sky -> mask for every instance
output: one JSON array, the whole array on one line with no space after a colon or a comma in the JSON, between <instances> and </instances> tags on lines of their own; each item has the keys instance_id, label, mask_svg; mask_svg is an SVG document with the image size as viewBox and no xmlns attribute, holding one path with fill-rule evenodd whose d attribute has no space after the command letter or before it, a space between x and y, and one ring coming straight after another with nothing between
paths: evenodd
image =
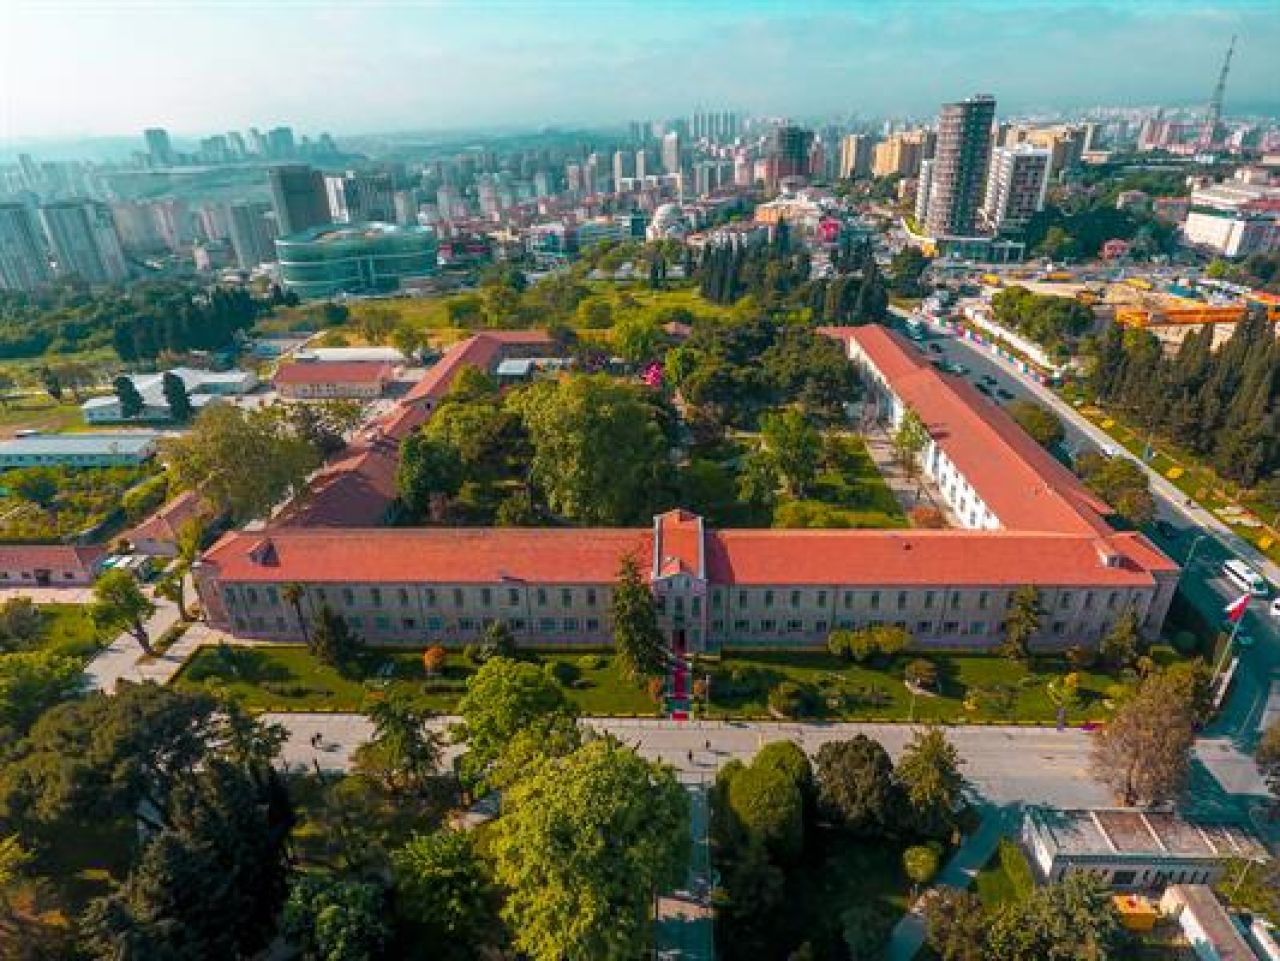
<instances>
[{"instance_id":1,"label":"sky","mask_svg":"<svg viewBox=\"0 0 1280 961\"><path fill-rule=\"evenodd\" d=\"M1228 88L1227 112L1280 108L1280 0L624 0L71 0L0 0L0 147L48 139L130 135L160 125L179 137L286 123L300 132L350 134L419 130L594 125L677 115L703 107L791 117L852 113L865 117L935 114L938 103L980 91L996 94L1002 112L1090 105L1201 104L1207 100L1232 33L1241 35Z\"/></svg>"}]
</instances>

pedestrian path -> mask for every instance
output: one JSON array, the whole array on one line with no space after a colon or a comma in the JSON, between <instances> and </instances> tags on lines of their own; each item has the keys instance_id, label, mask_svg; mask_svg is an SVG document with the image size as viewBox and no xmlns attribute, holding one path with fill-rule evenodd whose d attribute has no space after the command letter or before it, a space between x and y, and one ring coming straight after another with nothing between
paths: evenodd
<instances>
[{"instance_id":1,"label":"pedestrian path","mask_svg":"<svg viewBox=\"0 0 1280 961\"><path fill-rule=\"evenodd\" d=\"M149 680L165 683L181 667L182 660L174 660L180 653L177 649L193 650L185 645L191 630L166 653L152 658L146 658L136 640L130 633L123 632L90 661L86 668L88 683L92 688L112 692L120 679L138 682ZM176 604L156 598L156 612L145 622L148 635L153 644L180 619Z\"/></svg>"},{"instance_id":2,"label":"pedestrian path","mask_svg":"<svg viewBox=\"0 0 1280 961\"><path fill-rule=\"evenodd\" d=\"M691 855L686 879L681 888L658 899L655 939L656 957L665 961L711 961L714 957L714 913L710 905L710 893L715 885L711 863L709 844L709 808L708 787L705 776L699 774L695 780L686 779L685 784L690 800Z\"/></svg>"},{"instance_id":3,"label":"pedestrian path","mask_svg":"<svg viewBox=\"0 0 1280 961\"><path fill-rule=\"evenodd\" d=\"M965 890L973 883L978 873L994 854L1001 839L1016 830L1021 814L1021 805L1011 805L1004 807L986 807L978 831L967 837L938 875L936 886ZM911 961L924 944L926 935L924 919L914 906L894 928L886 952L887 961Z\"/></svg>"}]
</instances>

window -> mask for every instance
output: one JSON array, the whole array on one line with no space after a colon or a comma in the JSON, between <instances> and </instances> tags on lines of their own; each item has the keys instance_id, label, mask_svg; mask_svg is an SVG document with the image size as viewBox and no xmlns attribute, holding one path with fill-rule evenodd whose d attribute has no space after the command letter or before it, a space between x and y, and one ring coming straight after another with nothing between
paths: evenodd
<instances>
[{"instance_id":1,"label":"window","mask_svg":"<svg viewBox=\"0 0 1280 961\"><path fill-rule=\"evenodd\" d=\"M429 617L427 620L427 626L430 631L442 631L444 622L442 618L438 617Z\"/></svg>"},{"instance_id":2,"label":"window","mask_svg":"<svg viewBox=\"0 0 1280 961\"><path fill-rule=\"evenodd\" d=\"M1109 594L1107 606L1109 610L1115 610L1118 604L1119 598L1119 593L1114 591Z\"/></svg>"},{"instance_id":3,"label":"window","mask_svg":"<svg viewBox=\"0 0 1280 961\"><path fill-rule=\"evenodd\" d=\"M487 608L492 605L492 592L491 588L485 587L481 589L481 602L483 607Z\"/></svg>"},{"instance_id":4,"label":"window","mask_svg":"<svg viewBox=\"0 0 1280 961\"><path fill-rule=\"evenodd\" d=\"M1083 600L1083 609L1090 610L1093 608L1094 600L1094 594L1091 590L1085 593Z\"/></svg>"},{"instance_id":5,"label":"window","mask_svg":"<svg viewBox=\"0 0 1280 961\"><path fill-rule=\"evenodd\" d=\"M459 588L453 588L453 603L456 608L462 608L465 603L465 595L463 589Z\"/></svg>"},{"instance_id":6,"label":"window","mask_svg":"<svg viewBox=\"0 0 1280 961\"><path fill-rule=\"evenodd\" d=\"M816 594L816 603L818 607L823 608L826 606L827 600L827 592L824 590L819 590Z\"/></svg>"},{"instance_id":7,"label":"window","mask_svg":"<svg viewBox=\"0 0 1280 961\"><path fill-rule=\"evenodd\" d=\"M919 621L917 625L917 632L921 634L927 634L931 632L933 628L933 622L925 620L923 621Z\"/></svg>"},{"instance_id":8,"label":"window","mask_svg":"<svg viewBox=\"0 0 1280 961\"><path fill-rule=\"evenodd\" d=\"M561 606L564 608L568 608L572 606L573 601L571 589L562 589L561 594Z\"/></svg>"},{"instance_id":9,"label":"window","mask_svg":"<svg viewBox=\"0 0 1280 961\"><path fill-rule=\"evenodd\" d=\"M518 589L510 588L508 591L508 602L509 606L518 606L520 601L520 594Z\"/></svg>"},{"instance_id":10,"label":"window","mask_svg":"<svg viewBox=\"0 0 1280 961\"><path fill-rule=\"evenodd\" d=\"M773 633L776 629L776 621L772 619L765 619L760 622L761 630L762 632Z\"/></svg>"},{"instance_id":11,"label":"window","mask_svg":"<svg viewBox=\"0 0 1280 961\"><path fill-rule=\"evenodd\" d=\"M510 621L511 629L516 632L522 632L526 630L526 621L521 618L515 618Z\"/></svg>"},{"instance_id":12,"label":"window","mask_svg":"<svg viewBox=\"0 0 1280 961\"><path fill-rule=\"evenodd\" d=\"M825 633L828 629L828 622L824 620L819 620L814 622L814 629L815 633Z\"/></svg>"},{"instance_id":13,"label":"window","mask_svg":"<svg viewBox=\"0 0 1280 961\"><path fill-rule=\"evenodd\" d=\"M794 609L801 607L801 592L797 590L793 590L790 594L790 607Z\"/></svg>"},{"instance_id":14,"label":"window","mask_svg":"<svg viewBox=\"0 0 1280 961\"><path fill-rule=\"evenodd\" d=\"M673 604L673 609L676 616L683 616L684 612L684 599L680 596L675 596L672 598Z\"/></svg>"},{"instance_id":15,"label":"window","mask_svg":"<svg viewBox=\"0 0 1280 961\"><path fill-rule=\"evenodd\" d=\"M733 628L736 633L743 634L750 632L750 622L745 619L735 619L733 622Z\"/></svg>"},{"instance_id":16,"label":"window","mask_svg":"<svg viewBox=\"0 0 1280 961\"><path fill-rule=\"evenodd\" d=\"M382 607L382 594L380 588L374 587L370 589L370 594L372 606L377 607Z\"/></svg>"},{"instance_id":17,"label":"window","mask_svg":"<svg viewBox=\"0 0 1280 961\"><path fill-rule=\"evenodd\" d=\"M374 618L375 626L376 630L385 631L390 630L391 625L389 616L381 615Z\"/></svg>"},{"instance_id":18,"label":"window","mask_svg":"<svg viewBox=\"0 0 1280 961\"><path fill-rule=\"evenodd\" d=\"M957 591L953 591L950 596L950 607L953 611L960 607L961 599L961 594Z\"/></svg>"},{"instance_id":19,"label":"window","mask_svg":"<svg viewBox=\"0 0 1280 961\"><path fill-rule=\"evenodd\" d=\"M880 591L872 591L870 597L870 606L872 610L878 610L880 605Z\"/></svg>"},{"instance_id":20,"label":"window","mask_svg":"<svg viewBox=\"0 0 1280 961\"><path fill-rule=\"evenodd\" d=\"M906 591L899 591L897 595L896 604L899 611L904 610L907 605L908 596Z\"/></svg>"},{"instance_id":21,"label":"window","mask_svg":"<svg viewBox=\"0 0 1280 961\"><path fill-rule=\"evenodd\" d=\"M434 588L427 588L425 591L425 599L428 607L435 607L437 603L437 596Z\"/></svg>"},{"instance_id":22,"label":"window","mask_svg":"<svg viewBox=\"0 0 1280 961\"><path fill-rule=\"evenodd\" d=\"M247 588L245 593L250 604L256 604L258 600L258 594L256 588Z\"/></svg>"},{"instance_id":23,"label":"window","mask_svg":"<svg viewBox=\"0 0 1280 961\"><path fill-rule=\"evenodd\" d=\"M1064 591L1060 593L1059 602L1059 608L1062 610L1068 610L1071 606L1072 596L1070 591Z\"/></svg>"},{"instance_id":24,"label":"window","mask_svg":"<svg viewBox=\"0 0 1280 961\"><path fill-rule=\"evenodd\" d=\"M565 618L563 621L563 631L566 633L576 633L578 629L578 620L575 618Z\"/></svg>"},{"instance_id":25,"label":"window","mask_svg":"<svg viewBox=\"0 0 1280 961\"><path fill-rule=\"evenodd\" d=\"M979 593L978 604L979 609L984 610L988 609L989 597L989 592L983 591Z\"/></svg>"},{"instance_id":26,"label":"window","mask_svg":"<svg viewBox=\"0 0 1280 961\"><path fill-rule=\"evenodd\" d=\"M363 628L363 620L361 617L352 615L353 616L347 616L346 621L351 628L358 630Z\"/></svg>"},{"instance_id":27,"label":"window","mask_svg":"<svg viewBox=\"0 0 1280 961\"><path fill-rule=\"evenodd\" d=\"M547 633L553 633L556 631L557 621L553 618L544 617L540 619L539 626L540 631Z\"/></svg>"},{"instance_id":28,"label":"window","mask_svg":"<svg viewBox=\"0 0 1280 961\"><path fill-rule=\"evenodd\" d=\"M1065 634L1067 626L1066 621L1055 621L1052 628L1054 635L1061 636Z\"/></svg>"},{"instance_id":29,"label":"window","mask_svg":"<svg viewBox=\"0 0 1280 961\"><path fill-rule=\"evenodd\" d=\"M696 596L690 599L690 613L694 616L699 616L701 613L701 598Z\"/></svg>"},{"instance_id":30,"label":"window","mask_svg":"<svg viewBox=\"0 0 1280 961\"><path fill-rule=\"evenodd\" d=\"M722 633L724 629L724 620L713 620L711 623L711 631L717 633Z\"/></svg>"},{"instance_id":31,"label":"window","mask_svg":"<svg viewBox=\"0 0 1280 961\"><path fill-rule=\"evenodd\" d=\"M400 606L408 606L409 602L409 593L407 589L403 588L398 588L398 598Z\"/></svg>"},{"instance_id":32,"label":"window","mask_svg":"<svg viewBox=\"0 0 1280 961\"><path fill-rule=\"evenodd\" d=\"M350 606L354 604L355 599L353 590L349 588L342 588L342 600L345 605Z\"/></svg>"},{"instance_id":33,"label":"window","mask_svg":"<svg viewBox=\"0 0 1280 961\"><path fill-rule=\"evenodd\" d=\"M774 601L774 592L771 590L766 590L764 594L764 606L767 608L772 608Z\"/></svg>"},{"instance_id":34,"label":"window","mask_svg":"<svg viewBox=\"0 0 1280 961\"><path fill-rule=\"evenodd\" d=\"M852 591L845 591L843 597L843 607L847 610L852 608L854 595Z\"/></svg>"},{"instance_id":35,"label":"window","mask_svg":"<svg viewBox=\"0 0 1280 961\"><path fill-rule=\"evenodd\" d=\"M748 606L748 595L746 591L739 591L738 601L739 607L744 607Z\"/></svg>"},{"instance_id":36,"label":"window","mask_svg":"<svg viewBox=\"0 0 1280 961\"><path fill-rule=\"evenodd\" d=\"M475 629L475 621L471 618L459 618L458 623L459 630L464 631L471 631Z\"/></svg>"},{"instance_id":37,"label":"window","mask_svg":"<svg viewBox=\"0 0 1280 961\"><path fill-rule=\"evenodd\" d=\"M943 631L944 635L954 635L958 633L959 629L959 624L955 621L946 621L943 625Z\"/></svg>"},{"instance_id":38,"label":"window","mask_svg":"<svg viewBox=\"0 0 1280 961\"><path fill-rule=\"evenodd\" d=\"M595 588L588 588L586 592L586 602L589 607L595 607L597 604L597 593Z\"/></svg>"},{"instance_id":39,"label":"window","mask_svg":"<svg viewBox=\"0 0 1280 961\"><path fill-rule=\"evenodd\" d=\"M401 625L403 629L412 630L416 628L416 620L410 617L402 618Z\"/></svg>"},{"instance_id":40,"label":"window","mask_svg":"<svg viewBox=\"0 0 1280 961\"><path fill-rule=\"evenodd\" d=\"M588 618L585 625L587 633L598 633L600 629L600 623L598 619L594 618Z\"/></svg>"},{"instance_id":41,"label":"window","mask_svg":"<svg viewBox=\"0 0 1280 961\"><path fill-rule=\"evenodd\" d=\"M229 608L233 608L237 606L237 597L232 589L226 588L228 589L224 589L224 599L226 604Z\"/></svg>"},{"instance_id":42,"label":"window","mask_svg":"<svg viewBox=\"0 0 1280 961\"><path fill-rule=\"evenodd\" d=\"M924 597L924 608L929 609L933 608L935 592L933 591L926 591Z\"/></svg>"},{"instance_id":43,"label":"window","mask_svg":"<svg viewBox=\"0 0 1280 961\"><path fill-rule=\"evenodd\" d=\"M547 606L547 592L545 588L538 588L536 597L538 606L543 607Z\"/></svg>"},{"instance_id":44,"label":"window","mask_svg":"<svg viewBox=\"0 0 1280 961\"><path fill-rule=\"evenodd\" d=\"M277 588L270 586L266 589L266 593L269 604L273 606L278 606L280 602Z\"/></svg>"},{"instance_id":45,"label":"window","mask_svg":"<svg viewBox=\"0 0 1280 961\"><path fill-rule=\"evenodd\" d=\"M285 629L285 618L282 616L276 616L276 626L277 630L283 632Z\"/></svg>"},{"instance_id":46,"label":"window","mask_svg":"<svg viewBox=\"0 0 1280 961\"><path fill-rule=\"evenodd\" d=\"M973 636L981 636L986 634L987 626L985 621L974 621L970 623L969 630L969 634Z\"/></svg>"},{"instance_id":47,"label":"window","mask_svg":"<svg viewBox=\"0 0 1280 961\"><path fill-rule=\"evenodd\" d=\"M721 591L713 591L711 597L712 608L715 610L720 610L723 605L723 597Z\"/></svg>"},{"instance_id":48,"label":"window","mask_svg":"<svg viewBox=\"0 0 1280 961\"><path fill-rule=\"evenodd\" d=\"M799 619L791 619L787 621L787 632L792 633L803 633L804 629L803 621Z\"/></svg>"}]
</instances>

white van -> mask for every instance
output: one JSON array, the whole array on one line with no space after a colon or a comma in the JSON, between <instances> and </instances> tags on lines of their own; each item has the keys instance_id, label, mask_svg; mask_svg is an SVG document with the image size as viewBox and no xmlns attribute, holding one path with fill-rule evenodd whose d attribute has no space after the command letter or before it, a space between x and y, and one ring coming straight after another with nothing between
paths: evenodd
<instances>
[{"instance_id":1,"label":"white van","mask_svg":"<svg viewBox=\"0 0 1280 961\"><path fill-rule=\"evenodd\" d=\"M1262 597L1268 596L1270 592L1268 584L1264 578L1242 561L1233 558L1223 564L1222 571L1225 576L1237 586L1255 596Z\"/></svg>"}]
</instances>

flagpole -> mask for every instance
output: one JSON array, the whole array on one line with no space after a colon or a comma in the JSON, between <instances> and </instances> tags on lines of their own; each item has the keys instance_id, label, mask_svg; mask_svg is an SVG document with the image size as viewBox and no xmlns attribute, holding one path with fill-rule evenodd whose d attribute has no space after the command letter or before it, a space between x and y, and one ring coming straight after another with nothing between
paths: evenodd
<instances>
[{"instance_id":1,"label":"flagpole","mask_svg":"<svg viewBox=\"0 0 1280 961\"><path fill-rule=\"evenodd\" d=\"M1215 664L1211 679L1211 683L1216 683L1220 672L1223 665L1227 659L1234 646L1235 640L1241 624L1244 619L1244 611L1240 616L1232 622L1232 629L1229 636L1228 641L1222 653L1218 658Z\"/></svg>"}]
</instances>

